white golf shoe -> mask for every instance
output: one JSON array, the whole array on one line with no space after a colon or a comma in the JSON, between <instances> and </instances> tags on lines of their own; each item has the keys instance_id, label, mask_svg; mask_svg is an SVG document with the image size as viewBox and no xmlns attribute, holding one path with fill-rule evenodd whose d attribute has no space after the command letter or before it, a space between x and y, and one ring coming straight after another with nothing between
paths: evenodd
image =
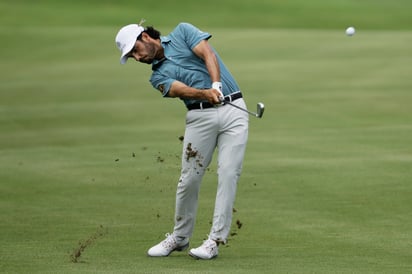
<instances>
[{"instance_id":1,"label":"white golf shoe","mask_svg":"<svg viewBox=\"0 0 412 274\"><path fill-rule=\"evenodd\" d=\"M163 257L167 256L174 251L182 251L186 249L189 245L189 243L188 239L186 239L182 241L180 241L172 234L167 233L166 235L166 239L149 249L147 255L153 257Z\"/></svg>"},{"instance_id":2,"label":"white golf shoe","mask_svg":"<svg viewBox=\"0 0 412 274\"><path fill-rule=\"evenodd\" d=\"M193 257L193 258L207 260L215 258L218 254L218 247L217 243L214 240L210 239L206 239L200 247L196 248L190 250L189 255Z\"/></svg>"}]
</instances>

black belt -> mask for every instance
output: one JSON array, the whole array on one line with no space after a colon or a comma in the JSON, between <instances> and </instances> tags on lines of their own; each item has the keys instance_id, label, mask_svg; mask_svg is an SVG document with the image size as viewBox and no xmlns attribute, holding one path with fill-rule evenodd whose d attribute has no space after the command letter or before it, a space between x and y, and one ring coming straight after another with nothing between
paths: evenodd
<instances>
[{"instance_id":1,"label":"black belt","mask_svg":"<svg viewBox=\"0 0 412 274\"><path fill-rule=\"evenodd\" d=\"M194 103L187 106L188 110L203 109L212 108L218 106L219 106L219 104L215 105L208 102L201 102L199 103ZM224 101L228 101L231 102L236 100L242 98L242 96L241 92L238 92L231 94L224 97Z\"/></svg>"}]
</instances>

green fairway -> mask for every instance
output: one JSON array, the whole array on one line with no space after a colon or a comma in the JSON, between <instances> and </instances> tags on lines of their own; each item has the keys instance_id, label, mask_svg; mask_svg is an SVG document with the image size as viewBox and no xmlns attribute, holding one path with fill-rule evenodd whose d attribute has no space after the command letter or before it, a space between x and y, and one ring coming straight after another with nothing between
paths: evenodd
<instances>
[{"instance_id":1,"label":"green fairway","mask_svg":"<svg viewBox=\"0 0 412 274\"><path fill-rule=\"evenodd\" d=\"M0 272L9 273L412 273L412 185L412 68L412 20L409 15L412 5L411 1L284 1L211 1L203 6L192 1L142 1L0 1L0 71ZM149 85L150 67L133 62L121 67L114 37L120 26L142 18L167 33L180 21L188 21L213 34L212 43L238 81L250 110L255 111L256 103L262 100L267 108L262 119L250 118L249 141L236 201L231 236L227 245L220 248L218 258L211 261L195 261L184 252L164 258L147 258L146 251L173 229L175 189L180 172L180 158L186 110L179 99L164 99ZM199 245L209 231L216 189L216 165L215 160L206 174L201 189L198 216L191 247ZM358 31L352 38L343 34L348 25L354 25Z\"/></svg>"}]
</instances>

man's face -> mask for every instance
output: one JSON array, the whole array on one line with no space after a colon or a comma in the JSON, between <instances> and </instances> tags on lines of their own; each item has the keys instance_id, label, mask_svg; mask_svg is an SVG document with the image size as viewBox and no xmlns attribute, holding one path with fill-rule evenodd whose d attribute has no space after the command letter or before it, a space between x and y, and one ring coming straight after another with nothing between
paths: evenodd
<instances>
[{"instance_id":1,"label":"man's face","mask_svg":"<svg viewBox=\"0 0 412 274\"><path fill-rule=\"evenodd\" d=\"M134 48L127 54L128 58L133 58L137 61L142 63L151 64L155 58L156 54L156 48L154 43L149 39L148 40L146 36L142 36L142 38L136 41Z\"/></svg>"}]
</instances>

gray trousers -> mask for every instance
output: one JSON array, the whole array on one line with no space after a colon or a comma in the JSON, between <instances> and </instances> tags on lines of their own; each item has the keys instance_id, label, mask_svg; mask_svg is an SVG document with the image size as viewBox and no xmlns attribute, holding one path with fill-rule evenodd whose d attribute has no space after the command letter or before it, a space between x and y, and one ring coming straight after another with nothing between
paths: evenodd
<instances>
[{"instance_id":1,"label":"gray trousers","mask_svg":"<svg viewBox=\"0 0 412 274\"><path fill-rule=\"evenodd\" d=\"M216 147L218 152L218 182L212 227L208 238L221 242L226 242L231 226L233 209L237 187L237 183L241 173L248 135L248 114L230 105L219 106L219 107L200 110L192 110L187 112L186 121L186 127L183 145L181 176L178 183L176 195L176 202L174 235L181 237L191 237L196 219L199 192L202 178L211 160ZM242 107L246 107L243 98L233 101L233 103Z\"/></svg>"}]
</instances>

